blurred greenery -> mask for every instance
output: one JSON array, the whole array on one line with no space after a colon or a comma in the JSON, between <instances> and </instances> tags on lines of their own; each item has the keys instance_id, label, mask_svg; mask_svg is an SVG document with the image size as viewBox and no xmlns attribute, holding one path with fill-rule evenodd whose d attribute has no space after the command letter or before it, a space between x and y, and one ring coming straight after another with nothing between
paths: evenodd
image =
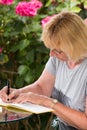
<instances>
[{"instance_id":1,"label":"blurred greenery","mask_svg":"<svg viewBox=\"0 0 87 130\"><path fill-rule=\"evenodd\" d=\"M41 0L42 4L43 2L43 7L39 10L37 15L33 17L26 17L20 16L15 13L15 8L19 1L20 0L16 0L13 4L9 5L1 5L0 3L0 48L2 48L3 49L1 53L0 54L0 72L1 70L0 77L0 86L3 87L6 83L7 78L11 79L12 86L16 88L23 87L23 86L31 83L38 79L38 78L43 70L44 67L48 59L49 55L49 51L40 40L40 38L42 30L41 20L46 17L54 14L58 13L63 10L68 10L76 13L82 17L84 20L87 16L87 1L85 0Z\"/></svg>"}]
</instances>

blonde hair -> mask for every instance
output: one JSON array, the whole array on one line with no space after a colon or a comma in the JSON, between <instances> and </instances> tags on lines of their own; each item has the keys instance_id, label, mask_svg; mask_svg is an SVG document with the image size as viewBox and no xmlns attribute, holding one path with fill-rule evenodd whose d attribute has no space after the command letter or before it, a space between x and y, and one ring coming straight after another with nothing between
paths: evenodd
<instances>
[{"instance_id":1,"label":"blonde hair","mask_svg":"<svg viewBox=\"0 0 87 130\"><path fill-rule=\"evenodd\" d=\"M57 49L57 50L59 49L63 51L68 57L70 60L77 61L79 60L87 57L87 27L85 23L84 22L81 17L74 13L68 12L62 12L60 13L55 16L43 27L43 31L42 34L41 39L44 43L47 48L53 49Z\"/></svg>"}]
</instances>

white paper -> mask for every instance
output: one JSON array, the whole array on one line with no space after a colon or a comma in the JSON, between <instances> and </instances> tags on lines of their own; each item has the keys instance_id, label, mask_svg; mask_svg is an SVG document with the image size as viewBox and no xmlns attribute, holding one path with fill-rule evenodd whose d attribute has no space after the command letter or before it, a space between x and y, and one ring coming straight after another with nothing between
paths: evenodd
<instances>
[{"instance_id":1,"label":"white paper","mask_svg":"<svg viewBox=\"0 0 87 130\"><path fill-rule=\"evenodd\" d=\"M42 106L34 104L28 102L28 103L19 104L15 103L4 103L0 98L0 106L3 106L9 108L7 109L12 108L13 108L26 111L29 112L36 113L37 114L42 113L50 112L54 111L50 108L49 108Z\"/></svg>"}]
</instances>

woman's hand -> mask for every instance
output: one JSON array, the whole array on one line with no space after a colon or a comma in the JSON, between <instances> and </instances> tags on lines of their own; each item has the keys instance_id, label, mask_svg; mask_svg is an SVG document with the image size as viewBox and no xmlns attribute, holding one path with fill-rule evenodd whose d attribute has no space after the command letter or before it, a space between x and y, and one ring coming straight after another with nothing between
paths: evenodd
<instances>
[{"instance_id":1,"label":"woman's hand","mask_svg":"<svg viewBox=\"0 0 87 130\"><path fill-rule=\"evenodd\" d=\"M18 98L19 94L20 96L21 90L22 89L11 89L11 92L9 96L9 100L11 100L11 102L14 102L15 99Z\"/></svg>"},{"instance_id":2,"label":"woman's hand","mask_svg":"<svg viewBox=\"0 0 87 130\"><path fill-rule=\"evenodd\" d=\"M5 102L7 102L8 97L7 92L7 86L3 87L0 91L0 98Z\"/></svg>"},{"instance_id":3,"label":"woman's hand","mask_svg":"<svg viewBox=\"0 0 87 130\"><path fill-rule=\"evenodd\" d=\"M16 103L22 103L29 102L40 105L48 107L50 106L51 99L49 97L37 94L35 93L30 92L26 93L23 93L18 96L14 101Z\"/></svg>"},{"instance_id":4,"label":"woman's hand","mask_svg":"<svg viewBox=\"0 0 87 130\"><path fill-rule=\"evenodd\" d=\"M11 102L12 102L13 99L17 98L19 94L19 90L17 89L10 88L10 93L11 94L7 95L7 86L4 87L4 88L0 90L0 97L4 102L8 102L8 98L10 103Z\"/></svg>"}]
</instances>

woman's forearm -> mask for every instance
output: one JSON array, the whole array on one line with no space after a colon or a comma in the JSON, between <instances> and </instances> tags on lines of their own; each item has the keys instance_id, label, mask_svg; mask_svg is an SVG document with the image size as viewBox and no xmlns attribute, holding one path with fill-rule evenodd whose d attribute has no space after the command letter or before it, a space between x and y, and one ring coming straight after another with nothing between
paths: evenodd
<instances>
[{"instance_id":1,"label":"woman's forearm","mask_svg":"<svg viewBox=\"0 0 87 130\"><path fill-rule=\"evenodd\" d=\"M22 93L33 92L38 94L43 95L43 92L40 86L36 81L35 83L31 84L19 89L19 92Z\"/></svg>"},{"instance_id":2,"label":"woman's forearm","mask_svg":"<svg viewBox=\"0 0 87 130\"><path fill-rule=\"evenodd\" d=\"M77 128L79 130L87 130L87 116L85 112L81 112L79 111L66 106L59 102L55 103L57 104L52 105L53 101L54 100L50 98L46 98L45 100L45 97L43 101L42 99L41 105L45 105L44 106L52 108L54 110L53 113L65 122L71 126Z\"/></svg>"},{"instance_id":3,"label":"woman's forearm","mask_svg":"<svg viewBox=\"0 0 87 130\"><path fill-rule=\"evenodd\" d=\"M80 130L87 130L87 115L84 113L70 108L58 102L54 107L54 114L55 114L62 119L67 123L70 125L75 127Z\"/></svg>"}]
</instances>

